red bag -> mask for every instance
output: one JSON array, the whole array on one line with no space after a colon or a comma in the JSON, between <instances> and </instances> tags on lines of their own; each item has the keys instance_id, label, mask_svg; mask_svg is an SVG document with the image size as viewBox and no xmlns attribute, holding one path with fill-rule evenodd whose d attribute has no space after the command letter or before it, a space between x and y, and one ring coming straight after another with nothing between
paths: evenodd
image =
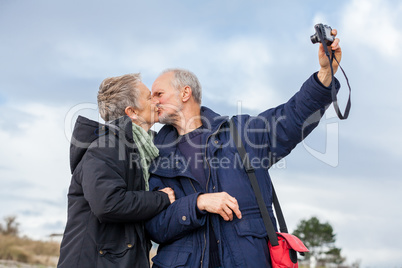
<instances>
[{"instance_id":1,"label":"red bag","mask_svg":"<svg viewBox=\"0 0 402 268\"><path fill-rule=\"evenodd\" d=\"M304 245L300 239L293 235L288 233L281 233L277 232L278 240L279 245L273 247L269 241L268 244L269 249L271 257L272 268L298 268L297 257L297 252L303 253L309 251L305 245Z\"/></svg>"}]
</instances>

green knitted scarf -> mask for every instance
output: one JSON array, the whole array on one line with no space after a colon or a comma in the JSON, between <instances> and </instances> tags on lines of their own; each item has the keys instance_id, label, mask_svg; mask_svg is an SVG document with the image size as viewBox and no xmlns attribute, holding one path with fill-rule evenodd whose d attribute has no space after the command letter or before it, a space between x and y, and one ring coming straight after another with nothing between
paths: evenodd
<instances>
[{"instance_id":1,"label":"green knitted scarf","mask_svg":"<svg viewBox=\"0 0 402 268\"><path fill-rule=\"evenodd\" d=\"M141 127L133 123L132 126L133 133L133 137L134 141L138 148L140 156L141 162L140 162L144 176L145 186L146 191L150 190L149 189L149 185L148 181L150 176L149 172L149 168L151 161L159 155L159 151L152 141L151 131L147 132Z\"/></svg>"}]
</instances>

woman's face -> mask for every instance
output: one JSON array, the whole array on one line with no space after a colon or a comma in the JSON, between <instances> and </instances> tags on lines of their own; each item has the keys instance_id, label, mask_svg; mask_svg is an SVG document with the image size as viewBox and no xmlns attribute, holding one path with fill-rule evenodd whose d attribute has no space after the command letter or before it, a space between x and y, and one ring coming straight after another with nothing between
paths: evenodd
<instances>
[{"instance_id":1,"label":"woman's face","mask_svg":"<svg viewBox=\"0 0 402 268\"><path fill-rule=\"evenodd\" d=\"M150 90L141 82L136 86L139 90L140 94L139 93L138 103L140 107L136 109L138 119L136 123L141 126L144 124L149 126L149 128L156 122L158 122L158 116L157 109L155 103L152 98Z\"/></svg>"}]
</instances>

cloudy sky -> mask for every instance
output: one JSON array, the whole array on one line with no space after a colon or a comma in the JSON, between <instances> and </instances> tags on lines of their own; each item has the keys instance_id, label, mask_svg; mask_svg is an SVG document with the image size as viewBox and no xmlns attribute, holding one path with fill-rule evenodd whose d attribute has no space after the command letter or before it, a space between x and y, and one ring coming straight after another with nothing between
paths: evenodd
<instances>
[{"instance_id":1,"label":"cloudy sky","mask_svg":"<svg viewBox=\"0 0 402 268\"><path fill-rule=\"evenodd\" d=\"M104 78L134 72L141 72L145 84L151 87L153 81L163 69L171 67L187 68L197 74L203 86L203 104L229 116L239 112L254 114L287 101L310 75L318 70L317 47L310 42L314 24L322 22L338 29L343 51L342 64L352 85L352 108L349 120L339 121L330 107L320 126L282 162L273 168L271 172L290 230L294 229L299 221L314 216L331 224L336 232L337 244L349 264L360 260L361 267L399 267L402 260L402 229L401 196L402 184L400 170L402 159L400 133L402 129L401 84L398 80L402 77L402 3L396 0L304 1L237 1L177 1L88 1L0 0L0 218L16 214L23 234L39 239L63 231L66 220L67 192L70 180L69 161L69 142L72 125L79 114L97 120L96 97L99 84ZM341 109L345 106L347 95L346 80L338 73L342 86L339 98Z\"/></svg>"}]
</instances>

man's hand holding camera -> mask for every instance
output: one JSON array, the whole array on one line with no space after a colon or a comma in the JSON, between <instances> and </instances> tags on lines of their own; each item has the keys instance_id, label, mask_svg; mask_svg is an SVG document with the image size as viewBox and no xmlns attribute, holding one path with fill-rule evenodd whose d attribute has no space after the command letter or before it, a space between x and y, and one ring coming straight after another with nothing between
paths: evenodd
<instances>
[{"instance_id":1,"label":"man's hand holding camera","mask_svg":"<svg viewBox=\"0 0 402 268\"><path fill-rule=\"evenodd\" d=\"M318 78L323 85L327 87L330 86L332 79L330 64L329 60L326 54L322 43L321 44L320 42L318 56L319 54L319 63L321 67L321 68L318 73ZM336 73L339 65L337 64L341 62L342 52L338 42L340 42L339 38L335 38L337 34L337 30L336 29L332 29L331 34L334 37L334 41L328 46L328 50L331 55L333 50L335 52L334 55L336 57L337 61L334 60L332 65L334 74Z\"/></svg>"}]
</instances>

